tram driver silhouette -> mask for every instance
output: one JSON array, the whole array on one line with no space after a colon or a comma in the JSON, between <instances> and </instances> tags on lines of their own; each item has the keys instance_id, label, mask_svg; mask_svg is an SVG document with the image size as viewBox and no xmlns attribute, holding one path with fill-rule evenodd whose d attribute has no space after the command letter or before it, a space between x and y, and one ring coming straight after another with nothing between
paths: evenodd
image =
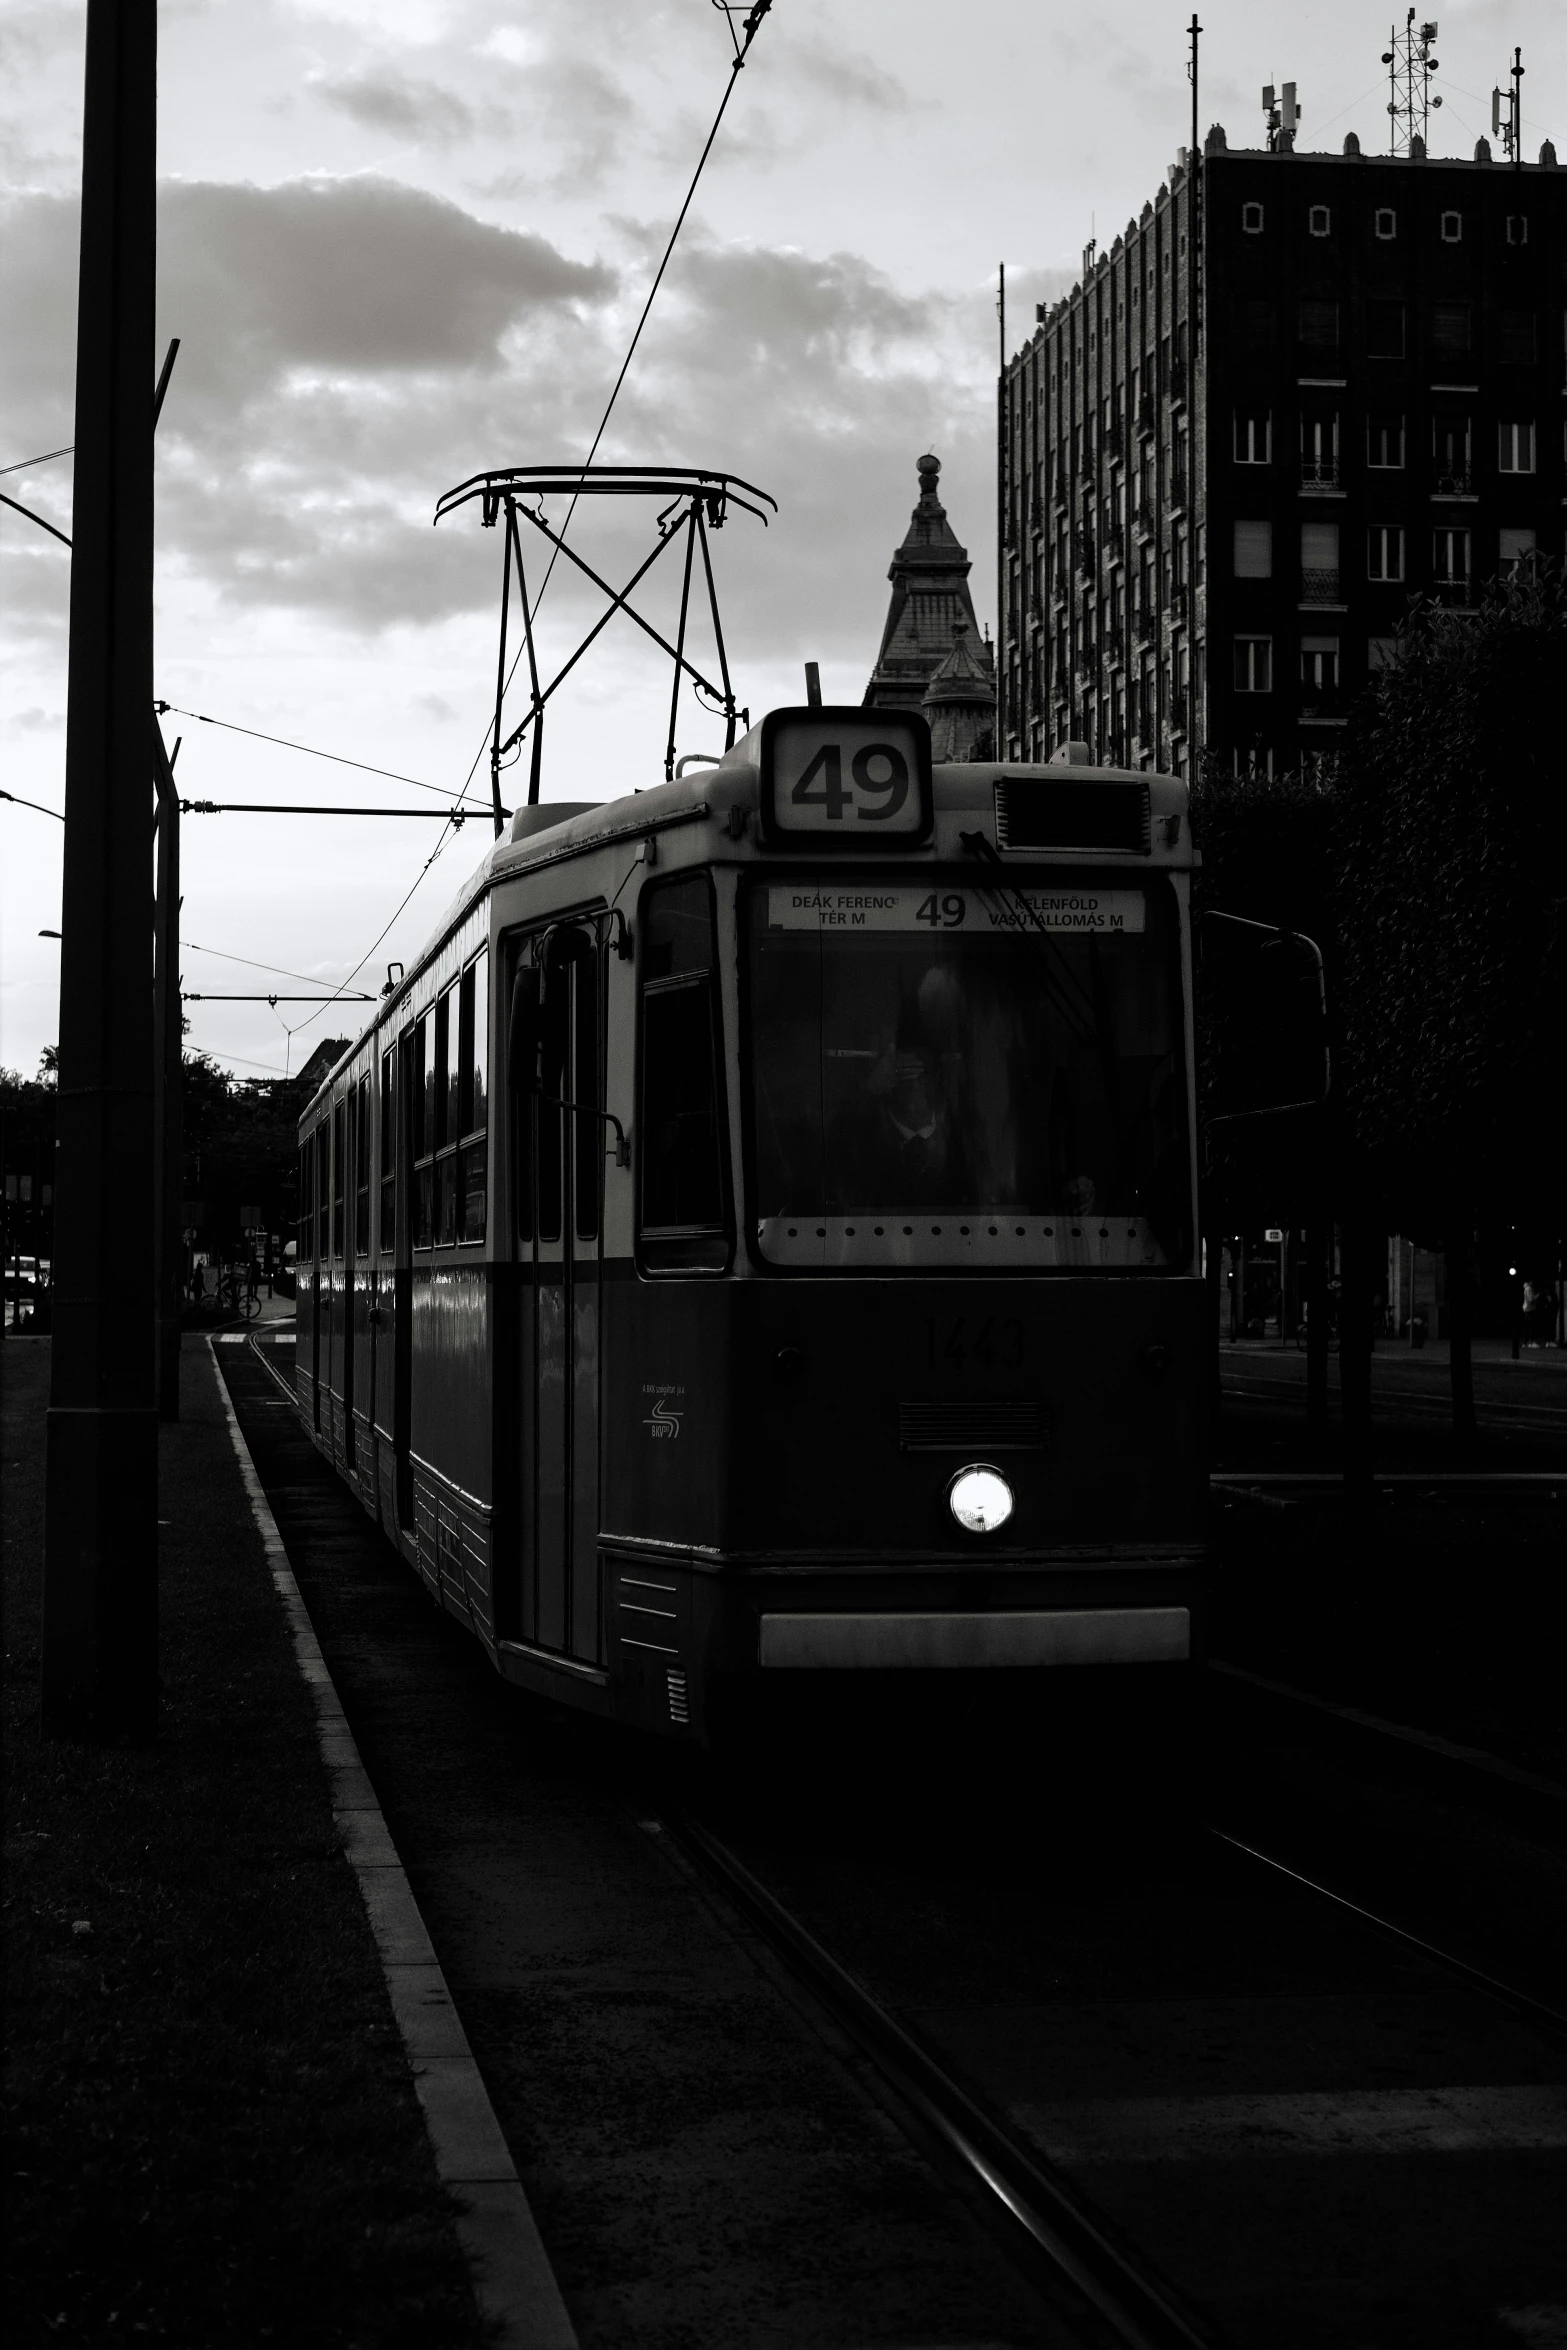
<instances>
[{"instance_id":1,"label":"tram driver silhouette","mask_svg":"<svg viewBox=\"0 0 1567 2350\"><path fill-rule=\"evenodd\" d=\"M961 1078L962 1058L956 1031L958 1006L944 1001L937 973L927 973L918 993L905 995L900 1003L893 1040L878 1055L862 1086L834 1119L829 1156L846 1210L927 1209L961 1205L966 1197L967 1160L955 1098Z\"/></svg>"}]
</instances>

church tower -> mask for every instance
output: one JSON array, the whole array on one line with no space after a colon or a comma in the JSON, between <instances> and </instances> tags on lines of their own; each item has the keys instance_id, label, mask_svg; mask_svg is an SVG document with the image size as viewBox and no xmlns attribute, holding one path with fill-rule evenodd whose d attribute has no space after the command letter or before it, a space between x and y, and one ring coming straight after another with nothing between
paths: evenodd
<instances>
[{"instance_id":1,"label":"church tower","mask_svg":"<svg viewBox=\"0 0 1567 2350\"><path fill-rule=\"evenodd\" d=\"M940 463L932 454L918 459L919 496L905 538L895 554L888 574L893 590L879 655L863 699L866 707L922 708L928 686L953 653L962 630L967 639L958 665L970 699L977 679L993 680L993 651L988 642L983 644L968 583L970 564L966 549L957 541L937 493ZM993 681L985 687L993 698Z\"/></svg>"}]
</instances>

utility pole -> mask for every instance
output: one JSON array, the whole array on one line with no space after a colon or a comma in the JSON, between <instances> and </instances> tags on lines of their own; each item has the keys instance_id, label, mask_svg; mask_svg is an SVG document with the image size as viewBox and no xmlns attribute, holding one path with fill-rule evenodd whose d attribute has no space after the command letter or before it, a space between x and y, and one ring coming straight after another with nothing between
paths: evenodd
<instances>
[{"instance_id":1,"label":"utility pole","mask_svg":"<svg viewBox=\"0 0 1567 2350\"><path fill-rule=\"evenodd\" d=\"M1197 467L1204 444L1199 420L1198 375L1200 278L1199 273L1199 39L1203 29L1194 10L1190 23L1191 140L1187 179L1188 245L1188 321L1187 386L1189 494L1194 511L1199 511ZM1188 656L1188 735L1190 771L1195 781L1202 752L1205 712L1201 709L1195 653ZM1195 532L1191 533L1188 550L1189 643L1195 632L1196 610Z\"/></svg>"},{"instance_id":2,"label":"utility pole","mask_svg":"<svg viewBox=\"0 0 1567 2350\"><path fill-rule=\"evenodd\" d=\"M995 720L994 747L997 760L1003 759L1004 663L1007 647L1005 625L1008 411L1006 375L1006 321L1005 266L998 264L998 423L997 427L998 493L996 539L997 612L995 634Z\"/></svg>"},{"instance_id":3,"label":"utility pole","mask_svg":"<svg viewBox=\"0 0 1567 2350\"><path fill-rule=\"evenodd\" d=\"M56 1293L47 1454L42 1692L45 1733L105 1741L154 1734L157 1714L157 1428L153 1381L152 919L147 815L152 646L156 79L156 0L87 0L55 1202Z\"/></svg>"},{"instance_id":4,"label":"utility pole","mask_svg":"<svg viewBox=\"0 0 1567 2350\"><path fill-rule=\"evenodd\" d=\"M158 1414L163 1422L179 1419L180 1335L182 1284L182 1004L179 980L180 876L180 809L173 771L180 744L168 755L155 714L152 749L158 803L155 913L154 1266Z\"/></svg>"}]
</instances>

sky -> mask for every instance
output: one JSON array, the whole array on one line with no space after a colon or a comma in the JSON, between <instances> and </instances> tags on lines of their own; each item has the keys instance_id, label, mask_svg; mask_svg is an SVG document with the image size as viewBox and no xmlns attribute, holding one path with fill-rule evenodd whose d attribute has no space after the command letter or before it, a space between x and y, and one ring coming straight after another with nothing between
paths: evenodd
<instances>
[{"instance_id":1,"label":"sky","mask_svg":"<svg viewBox=\"0 0 1567 2350\"><path fill-rule=\"evenodd\" d=\"M439 494L486 467L584 458L727 79L732 46L712 0L169 0L160 10L159 344L182 341L157 440L157 689L188 797L439 806L431 795L227 730L280 736L456 793L485 743L493 698L501 546L471 508L432 529ZM996 268L1007 265L1010 346L1078 273L1083 245L1125 227L1189 137L1185 1L777 0L753 46L599 454L602 462L717 466L759 485L779 502L769 527L734 514L713 548L736 691L753 713L802 698L802 662L818 660L827 699L860 700L886 615L886 569L916 494L915 459L932 449L984 622L993 622ZM410 960L489 843L485 824L190 815L183 826L182 984L193 994L379 987L390 959ZM0 1L0 467L72 439L83 31L81 0ZM1232 146L1260 144L1262 82L1297 81L1304 147L1386 146L1385 11L1340 1L1225 0L1202 11L1201 127L1222 121ZM0 766L7 791L63 808L69 556L60 543L0 506ZM551 707L543 796L601 800L660 780L669 686L659 655L617 619ZM1535 0L1474 0L1441 10L1432 153L1469 155L1517 43L1523 48L1525 154L1550 135L1567 156L1567 10ZM30 1074L57 1023L60 824L0 801L0 1061ZM191 1002L189 1041L244 1077L295 1070L323 1036L353 1034L368 1006ZM599 570L624 576L652 543L652 513L617 504L583 514L572 539ZM539 618L546 665L564 659L601 605L561 568ZM2 486L70 533L70 458L5 476ZM721 750L721 726L686 702L678 749ZM657 568L644 607L668 630L678 583Z\"/></svg>"}]
</instances>

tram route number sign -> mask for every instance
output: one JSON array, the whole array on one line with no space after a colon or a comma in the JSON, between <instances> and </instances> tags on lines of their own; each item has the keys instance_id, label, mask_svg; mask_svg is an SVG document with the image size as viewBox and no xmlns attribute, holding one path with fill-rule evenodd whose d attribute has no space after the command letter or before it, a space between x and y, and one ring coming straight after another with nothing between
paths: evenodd
<instances>
[{"instance_id":1,"label":"tram route number sign","mask_svg":"<svg viewBox=\"0 0 1567 2350\"><path fill-rule=\"evenodd\" d=\"M774 847L887 851L921 845L929 839L933 824L930 735L926 721L915 712L820 706L772 710L761 721L760 824L764 841Z\"/></svg>"},{"instance_id":2,"label":"tram route number sign","mask_svg":"<svg viewBox=\"0 0 1567 2350\"><path fill-rule=\"evenodd\" d=\"M802 884L767 887L767 930L859 934L895 932L989 936L1022 932L1085 933L1092 935L1141 934L1146 927L1146 902L1142 889L1008 887L1004 890L916 885L859 886Z\"/></svg>"}]
</instances>

